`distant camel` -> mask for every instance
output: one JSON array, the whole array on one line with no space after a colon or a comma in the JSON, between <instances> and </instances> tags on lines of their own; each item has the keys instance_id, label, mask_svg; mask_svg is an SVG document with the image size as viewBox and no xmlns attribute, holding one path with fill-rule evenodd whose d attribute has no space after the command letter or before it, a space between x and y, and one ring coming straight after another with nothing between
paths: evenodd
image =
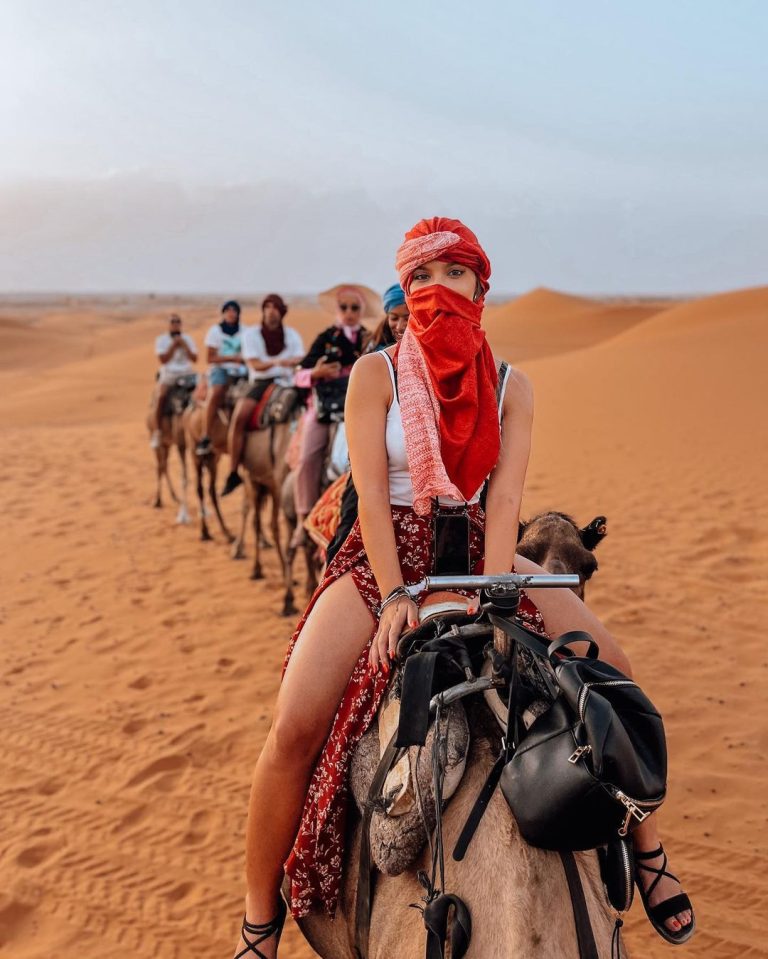
<instances>
[{"instance_id":1,"label":"distant camel","mask_svg":"<svg viewBox=\"0 0 768 959\"><path fill-rule=\"evenodd\" d=\"M534 562L552 574L577 573L581 583L572 590L584 601L586 583L599 566L593 552L606 534L607 521L605 516L596 516L586 527L580 528L568 514L554 511L540 513L530 520L520 523L517 553Z\"/></svg>"},{"instance_id":2,"label":"distant camel","mask_svg":"<svg viewBox=\"0 0 768 959\"><path fill-rule=\"evenodd\" d=\"M284 615L294 614L292 582L280 529L281 498L284 482L288 472L286 453L290 440L295 416L291 414L286 421L248 432L245 441L242 464L245 481L245 492L240 530L233 544L232 556L236 559L243 558L248 516L252 515L255 544L255 551L251 579L263 579L260 550L265 541L263 536L261 511L265 502L271 502L270 528L273 542L276 547L285 583Z\"/></svg>"},{"instance_id":3,"label":"distant camel","mask_svg":"<svg viewBox=\"0 0 768 959\"><path fill-rule=\"evenodd\" d=\"M210 436L213 451L202 457L194 454L192 458L196 476L196 487L200 512L201 540L208 541L212 539L207 522L203 476L206 469L208 473L208 493L221 529L228 542L232 543L235 538L225 523L220 508L217 489L217 471L219 458L227 452L227 436L228 426L226 415L220 410L214 421ZM187 446L193 451L205 432L205 410L203 405L196 403L185 410L183 421Z\"/></svg>"},{"instance_id":4,"label":"distant camel","mask_svg":"<svg viewBox=\"0 0 768 959\"><path fill-rule=\"evenodd\" d=\"M162 483L164 478L172 500L180 505L175 522L182 524L190 523L190 518L187 503L188 474L186 456L187 446L183 423L183 414L190 401L195 382L195 376L181 376L168 392L159 425L160 443L154 450L157 474L157 482L155 499L153 504L154 508L162 508ZM178 451L182 475L181 500L177 495L168 470L170 454L174 446ZM153 392L150 411L147 416L147 426L151 436L154 429L154 419L155 395Z\"/></svg>"}]
</instances>

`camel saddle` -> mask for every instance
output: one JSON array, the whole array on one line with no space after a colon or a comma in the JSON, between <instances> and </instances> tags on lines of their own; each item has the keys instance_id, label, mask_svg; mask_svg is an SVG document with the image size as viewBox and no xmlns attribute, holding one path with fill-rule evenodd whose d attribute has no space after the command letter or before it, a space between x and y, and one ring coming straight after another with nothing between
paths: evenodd
<instances>
[{"instance_id":1,"label":"camel saddle","mask_svg":"<svg viewBox=\"0 0 768 959\"><path fill-rule=\"evenodd\" d=\"M197 377L195 373L179 375L166 394L163 407L163 416L181 415L189 404L197 384Z\"/></svg>"},{"instance_id":2,"label":"camel saddle","mask_svg":"<svg viewBox=\"0 0 768 959\"><path fill-rule=\"evenodd\" d=\"M271 382L264 391L254 409L247 426L247 431L256 431L287 422L300 402L300 393L296 388L281 386Z\"/></svg>"}]
</instances>

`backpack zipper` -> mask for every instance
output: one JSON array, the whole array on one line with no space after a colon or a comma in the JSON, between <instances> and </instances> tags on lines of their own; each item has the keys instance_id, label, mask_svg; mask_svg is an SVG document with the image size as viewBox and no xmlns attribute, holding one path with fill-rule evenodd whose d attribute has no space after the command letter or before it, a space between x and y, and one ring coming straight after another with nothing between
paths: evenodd
<instances>
[{"instance_id":1,"label":"backpack zipper","mask_svg":"<svg viewBox=\"0 0 768 959\"><path fill-rule=\"evenodd\" d=\"M596 681L584 683L579 693L577 705L580 718L584 723L584 709L587 696L591 688L603 686L636 686L635 682L628 680L607 680L605 681Z\"/></svg>"},{"instance_id":2,"label":"backpack zipper","mask_svg":"<svg viewBox=\"0 0 768 959\"><path fill-rule=\"evenodd\" d=\"M637 820L638 824L643 822L655 809L662 804L663 798L656 800L635 800L628 796L622 791L618 789L614 789L613 794L615 799L625 806L627 812L623 822L618 831L619 836L624 837L627 835L630 823L633 817ZM644 809L641 807L652 807L649 809Z\"/></svg>"},{"instance_id":3,"label":"backpack zipper","mask_svg":"<svg viewBox=\"0 0 768 959\"><path fill-rule=\"evenodd\" d=\"M626 844L620 840L620 853L624 867L625 889L624 909L620 912L626 911L631 906L632 888L634 880L632 875L630 855Z\"/></svg>"}]
</instances>

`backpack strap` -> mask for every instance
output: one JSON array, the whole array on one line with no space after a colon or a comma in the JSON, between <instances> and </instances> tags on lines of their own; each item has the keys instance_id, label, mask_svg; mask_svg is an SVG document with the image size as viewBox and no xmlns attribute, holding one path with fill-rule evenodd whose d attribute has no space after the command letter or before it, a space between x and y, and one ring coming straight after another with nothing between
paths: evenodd
<instances>
[{"instance_id":1,"label":"backpack strap","mask_svg":"<svg viewBox=\"0 0 768 959\"><path fill-rule=\"evenodd\" d=\"M503 418L503 405L506 387L511 370L511 366L505 360L497 361L497 375L496 398L499 422L501 423Z\"/></svg>"}]
</instances>

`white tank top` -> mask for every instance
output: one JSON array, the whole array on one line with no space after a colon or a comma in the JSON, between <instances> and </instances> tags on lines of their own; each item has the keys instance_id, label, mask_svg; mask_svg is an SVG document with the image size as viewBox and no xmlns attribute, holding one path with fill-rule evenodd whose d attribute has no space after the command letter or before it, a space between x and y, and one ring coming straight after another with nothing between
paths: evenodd
<instances>
[{"instance_id":1,"label":"white tank top","mask_svg":"<svg viewBox=\"0 0 768 959\"><path fill-rule=\"evenodd\" d=\"M390 504L409 507L413 505L413 490L408 463L401 409L399 402L394 367L391 358L388 353L382 351L389 371L393 392L393 399L387 413L385 434L388 463ZM499 394L498 416L501 425L504 395L511 367L507 365ZM449 497L439 497L440 504L450 506L462 502ZM467 503L477 503L482 489L482 483L474 496Z\"/></svg>"}]
</instances>

